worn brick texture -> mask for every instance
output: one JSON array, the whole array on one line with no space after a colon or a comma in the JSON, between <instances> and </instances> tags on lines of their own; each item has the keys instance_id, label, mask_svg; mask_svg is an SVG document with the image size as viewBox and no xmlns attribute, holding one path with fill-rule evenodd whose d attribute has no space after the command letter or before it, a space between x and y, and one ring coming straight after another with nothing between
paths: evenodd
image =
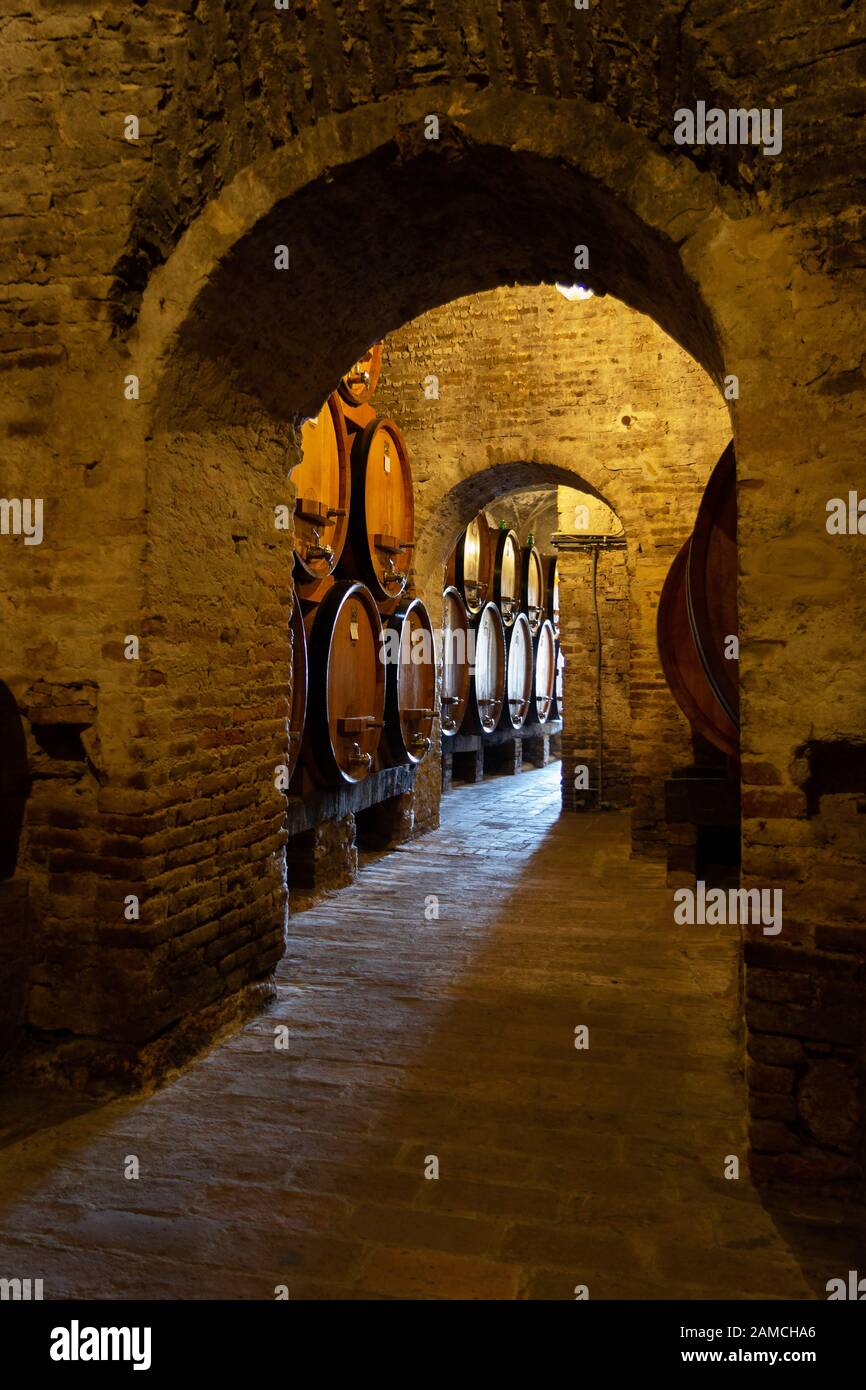
<instances>
[{"instance_id":1,"label":"worn brick texture","mask_svg":"<svg viewBox=\"0 0 866 1390\"><path fill-rule=\"evenodd\" d=\"M272 506L290 499L298 419L314 411L361 348L444 305L508 285L572 279L575 244L591 248L587 283L649 316L721 382L733 373L740 385L730 413L738 452L744 881L785 887L784 939L763 942L771 971L813 974L813 1010L829 969L863 975L863 736L866 561L860 536L828 536L824 505L858 486L866 437L862 83L866 33L863 6L709 0L611 0L581 12L527 0L444 0L408 7L316 4L277 14L267 0L89 4L11 0L0 19L3 68L2 390L3 496L45 499L45 541L37 548L0 536L3 679L24 716L33 781L18 862L33 923L32 1025L131 1047L211 1008L271 970L284 945L286 901L281 799L270 779L282 755L290 661L291 537L272 528ZM619 487L601 487L629 537L630 594L631 694L646 684L645 735L655 738L650 612L679 523L676 486L662 504L659 473L639 477L624 425ZM784 151L673 145L674 110L697 101L784 110ZM474 392L470 400L494 442L486 466L550 462L550 450L498 457L497 439L515 440L514 426ZM862 989L832 1042L850 1079L862 1077ZM828 1144L811 1071L800 1120L788 1123L799 1144L812 1122ZM537 441L553 380L522 401L526 439ZM571 485L579 436L556 465L551 481ZM55 731L49 751L35 740L35 709ZM651 794L633 757L632 792L637 806ZM274 246L290 247L291 270L274 270ZM139 115L140 140L123 139L126 115ZM138 891L142 915L127 921L122 903ZM128 634L141 638L138 661L123 657ZM440 116L439 141L425 138L427 114ZM139 377L139 400L123 393L129 375Z\"/></svg>"}]
</instances>

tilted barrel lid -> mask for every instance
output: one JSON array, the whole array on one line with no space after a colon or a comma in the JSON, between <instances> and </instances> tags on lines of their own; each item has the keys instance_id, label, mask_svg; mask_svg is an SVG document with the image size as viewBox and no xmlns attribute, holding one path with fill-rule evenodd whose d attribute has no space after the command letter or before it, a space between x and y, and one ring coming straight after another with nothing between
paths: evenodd
<instances>
[{"instance_id":1,"label":"tilted barrel lid","mask_svg":"<svg viewBox=\"0 0 866 1390\"><path fill-rule=\"evenodd\" d=\"M531 710L531 718L540 723L546 723L551 718L554 704L556 673L556 647L552 623L546 618L542 623L535 640L533 687Z\"/></svg>"},{"instance_id":2,"label":"tilted barrel lid","mask_svg":"<svg viewBox=\"0 0 866 1390\"><path fill-rule=\"evenodd\" d=\"M522 571L521 553L518 537L513 530L503 528L495 532L496 544L494 555L492 586L492 598L499 608L506 628L513 625L520 607Z\"/></svg>"},{"instance_id":3,"label":"tilted barrel lid","mask_svg":"<svg viewBox=\"0 0 866 1390\"><path fill-rule=\"evenodd\" d=\"M532 637L527 616L522 612L516 614L506 642L506 696L500 722L501 727L518 729L524 725L529 715L532 696L534 666Z\"/></svg>"},{"instance_id":4,"label":"tilted barrel lid","mask_svg":"<svg viewBox=\"0 0 866 1390\"><path fill-rule=\"evenodd\" d=\"M294 543L296 582L304 597L315 600L322 596L316 586L332 575L343 551L348 531L351 500L351 476L348 439L341 409L336 395L331 395L317 418L304 422L301 431L301 460L291 476L296 489L294 517L295 536Z\"/></svg>"},{"instance_id":5,"label":"tilted barrel lid","mask_svg":"<svg viewBox=\"0 0 866 1390\"><path fill-rule=\"evenodd\" d=\"M560 629L560 597L559 564L558 555L544 557L546 570L545 582L546 615L552 622L555 637L558 641Z\"/></svg>"},{"instance_id":6,"label":"tilted barrel lid","mask_svg":"<svg viewBox=\"0 0 866 1390\"><path fill-rule=\"evenodd\" d=\"M470 683L469 618L463 598L455 586L449 586L443 593L442 645L441 730L444 736L452 736L458 732L463 722L468 700Z\"/></svg>"},{"instance_id":7,"label":"tilted barrel lid","mask_svg":"<svg viewBox=\"0 0 866 1390\"><path fill-rule=\"evenodd\" d=\"M555 670L553 698L549 718L553 719L562 719L564 707L564 676L565 660L558 640L555 644Z\"/></svg>"},{"instance_id":8,"label":"tilted barrel lid","mask_svg":"<svg viewBox=\"0 0 866 1390\"><path fill-rule=\"evenodd\" d=\"M382 626L375 600L363 583L338 580L305 619L308 647L309 677L306 728L302 748L303 762L317 780L328 785L353 784L363 780L371 771L384 723L385 691L385 667L382 657Z\"/></svg>"},{"instance_id":9,"label":"tilted barrel lid","mask_svg":"<svg viewBox=\"0 0 866 1390\"><path fill-rule=\"evenodd\" d=\"M476 732L489 733L495 730L499 722L505 698L506 660L505 629L500 611L494 603L488 602L481 611L470 632L472 647L470 652L471 662L470 693L463 727Z\"/></svg>"},{"instance_id":10,"label":"tilted barrel lid","mask_svg":"<svg viewBox=\"0 0 866 1390\"><path fill-rule=\"evenodd\" d=\"M401 432L393 420L378 416L354 435L351 450L352 478L352 504L349 533L343 559L343 572L349 568L367 584L377 601L383 603L399 599L407 584L414 546L414 495L407 449Z\"/></svg>"},{"instance_id":11,"label":"tilted barrel lid","mask_svg":"<svg viewBox=\"0 0 866 1390\"><path fill-rule=\"evenodd\" d=\"M454 555L454 584L460 591L470 614L477 615L483 606L491 597L490 588L493 554L490 531L485 517L482 512L469 523L456 544Z\"/></svg>"},{"instance_id":12,"label":"tilted barrel lid","mask_svg":"<svg viewBox=\"0 0 866 1390\"><path fill-rule=\"evenodd\" d=\"M386 705L384 742L389 760L394 764L407 763L418 764L425 758L432 745L433 724L435 715L437 678L434 633L428 610L419 597L400 604L384 623L386 670Z\"/></svg>"},{"instance_id":13,"label":"tilted barrel lid","mask_svg":"<svg viewBox=\"0 0 866 1390\"><path fill-rule=\"evenodd\" d=\"M543 561L537 548L530 542L522 551L521 604L522 610L526 613L533 636L537 634L545 618L545 590Z\"/></svg>"}]
</instances>

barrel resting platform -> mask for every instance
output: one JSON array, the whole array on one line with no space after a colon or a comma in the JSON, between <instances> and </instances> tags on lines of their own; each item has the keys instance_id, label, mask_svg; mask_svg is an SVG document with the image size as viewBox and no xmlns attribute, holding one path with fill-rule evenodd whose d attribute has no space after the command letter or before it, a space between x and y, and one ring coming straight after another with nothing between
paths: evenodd
<instances>
[{"instance_id":1,"label":"barrel resting platform","mask_svg":"<svg viewBox=\"0 0 866 1390\"><path fill-rule=\"evenodd\" d=\"M286 807L286 867L291 911L303 911L331 891L349 885L357 875L359 850L386 850L411 836L414 826L415 766L403 765L378 770L357 784L336 788L314 788L301 773L293 780Z\"/></svg>"},{"instance_id":2,"label":"barrel resting platform","mask_svg":"<svg viewBox=\"0 0 866 1390\"><path fill-rule=\"evenodd\" d=\"M442 759L442 793L450 789L454 781L479 782L486 775L496 773L515 775L521 772L524 761L539 767L547 766L551 760L551 740L561 734L562 720L551 720L543 725L535 723L518 730L498 730L491 734L457 734L443 742Z\"/></svg>"}]
</instances>

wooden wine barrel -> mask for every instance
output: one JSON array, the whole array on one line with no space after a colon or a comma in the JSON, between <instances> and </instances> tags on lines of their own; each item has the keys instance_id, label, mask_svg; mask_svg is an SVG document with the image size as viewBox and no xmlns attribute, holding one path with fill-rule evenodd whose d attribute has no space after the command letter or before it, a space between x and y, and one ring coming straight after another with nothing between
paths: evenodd
<instances>
[{"instance_id":1,"label":"wooden wine barrel","mask_svg":"<svg viewBox=\"0 0 866 1390\"><path fill-rule=\"evenodd\" d=\"M534 670L533 643L527 615L521 612L516 614L507 636L506 651L506 697L500 720L500 727L518 729L525 724L529 715L532 697Z\"/></svg>"},{"instance_id":2,"label":"wooden wine barrel","mask_svg":"<svg viewBox=\"0 0 866 1390\"><path fill-rule=\"evenodd\" d=\"M548 720L562 719L563 715L564 703L563 697L564 689L564 668L565 662L558 640L555 644L555 671L553 697Z\"/></svg>"},{"instance_id":3,"label":"wooden wine barrel","mask_svg":"<svg viewBox=\"0 0 866 1390\"><path fill-rule=\"evenodd\" d=\"M737 535L736 463L732 442L727 447L713 471L703 495L689 547L686 571L686 593L691 633L700 660L715 697L734 726L739 726L739 701L738 660L724 656L727 639L738 632L737 575L738 566Z\"/></svg>"},{"instance_id":4,"label":"wooden wine barrel","mask_svg":"<svg viewBox=\"0 0 866 1390\"><path fill-rule=\"evenodd\" d=\"M339 393L349 406L359 406L367 403L375 390L381 372L382 352L382 344L379 342L374 344L352 367L348 373L340 380Z\"/></svg>"},{"instance_id":5,"label":"wooden wine barrel","mask_svg":"<svg viewBox=\"0 0 866 1390\"><path fill-rule=\"evenodd\" d=\"M505 626L511 628L519 611L520 603L522 566L519 542L514 531L502 529L492 533L495 538L495 548L492 569L492 600L498 605Z\"/></svg>"},{"instance_id":6,"label":"wooden wine barrel","mask_svg":"<svg viewBox=\"0 0 866 1390\"><path fill-rule=\"evenodd\" d=\"M443 591L451 587L455 587L456 573L456 546L450 553L445 563L444 570L443 587Z\"/></svg>"},{"instance_id":7,"label":"wooden wine barrel","mask_svg":"<svg viewBox=\"0 0 866 1390\"><path fill-rule=\"evenodd\" d=\"M469 616L463 599L456 587L449 586L443 594L442 638L443 642L442 664L441 717L441 731L444 736L453 736L459 731L463 722L469 696L470 678L469 645Z\"/></svg>"},{"instance_id":8,"label":"wooden wine barrel","mask_svg":"<svg viewBox=\"0 0 866 1390\"><path fill-rule=\"evenodd\" d=\"M663 586L657 616L657 643L663 671L674 697L694 729L725 753L734 758L739 757L739 736L737 727L715 695L694 642L689 617L686 588L690 538L683 545L673 563Z\"/></svg>"},{"instance_id":9,"label":"wooden wine barrel","mask_svg":"<svg viewBox=\"0 0 866 1390\"><path fill-rule=\"evenodd\" d=\"M555 639L559 641L560 627L560 601L558 556L546 556L544 562L546 571L545 581L546 617L550 619L553 626Z\"/></svg>"},{"instance_id":10,"label":"wooden wine barrel","mask_svg":"<svg viewBox=\"0 0 866 1390\"><path fill-rule=\"evenodd\" d=\"M422 601L417 598L401 604L385 623L386 661L385 751L390 764L421 763L431 748L436 699L436 668L433 629L428 610Z\"/></svg>"},{"instance_id":11,"label":"wooden wine barrel","mask_svg":"<svg viewBox=\"0 0 866 1390\"><path fill-rule=\"evenodd\" d=\"M521 605L528 618L531 632L534 637L539 631L545 618L545 595L543 563L540 554L534 545L528 545L522 552Z\"/></svg>"},{"instance_id":12,"label":"wooden wine barrel","mask_svg":"<svg viewBox=\"0 0 866 1390\"><path fill-rule=\"evenodd\" d=\"M496 605L491 602L484 606L471 631L474 641L474 658L464 725L466 732L492 733L499 723L505 697L506 658L505 631L501 615Z\"/></svg>"},{"instance_id":13,"label":"wooden wine barrel","mask_svg":"<svg viewBox=\"0 0 866 1390\"><path fill-rule=\"evenodd\" d=\"M401 432L392 420L377 417L354 435L351 450L352 480L352 502L349 531L341 565L342 573L363 579L379 604L398 600L406 586L414 544L414 496L407 450Z\"/></svg>"},{"instance_id":14,"label":"wooden wine barrel","mask_svg":"<svg viewBox=\"0 0 866 1390\"><path fill-rule=\"evenodd\" d=\"M291 477L297 491L294 516L295 534L294 548L296 586L305 598L315 601L321 597L326 586L321 583L331 576L342 554L348 533L351 496L351 477L348 439L338 399L333 394L317 417L302 426L301 435L302 458Z\"/></svg>"},{"instance_id":15,"label":"wooden wine barrel","mask_svg":"<svg viewBox=\"0 0 866 1390\"><path fill-rule=\"evenodd\" d=\"M454 583L461 593L470 614L477 615L491 596L489 591L493 553L490 530L483 513L470 522L458 540L454 554Z\"/></svg>"},{"instance_id":16,"label":"wooden wine barrel","mask_svg":"<svg viewBox=\"0 0 866 1390\"><path fill-rule=\"evenodd\" d=\"M530 720L542 724L547 723L551 718L554 705L557 668L556 664L557 650L551 621L547 618L542 623L534 642L534 671Z\"/></svg>"},{"instance_id":17,"label":"wooden wine barrel","mask_svg":"<svg viewBox=\"0 0 866 1390\"><path fill-rule=\"evenodd\" d=\"M291 779L299 759L305 724L308 687L307 642L300 602L297 596L294 601L290 626L292 645L292 694L288 735L288 775Z\"/></svg>"},{"instance_id":18,"label":"wooden wine barrel","mask_svg":"<svg viewBox=\"0 0 866 1390\"><path fill-rule=\"evenodd\" d=\"M373 595L362 583L338 580L306 617L309 682L306 724L302 748L303 762L315 780L323 785L354 784L363 780L371 770L383 727L385 702L385 665L382 660L382 625Z\"/></svg>"}]
</instances>

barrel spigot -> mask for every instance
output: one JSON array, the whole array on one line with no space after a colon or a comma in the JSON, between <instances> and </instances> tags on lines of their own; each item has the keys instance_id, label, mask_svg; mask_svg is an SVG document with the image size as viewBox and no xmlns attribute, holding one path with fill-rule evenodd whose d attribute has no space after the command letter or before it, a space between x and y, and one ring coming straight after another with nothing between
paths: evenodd
<instances>
[{"instance_id":1,"label":"barrel spigot","mask_svg":"<svg viewBox=\"0 0 866 1390\"><path fill-rule=\"evenodd\" d=\"M352 752L348 760L350 765L354 767L361 767L369 769L372 764L373 759L370 753L362 751L359 742L355 741L352 746Z\"/></svg>"},{"instance_id":2,"label":"barrel spigot","mask_svg":"<svg viewBox=\"0 0 866 1390\"><path fill-rule=\"evenodd\" d=\"M389 554L387 557L387 566L382 572L382 579L383 585L387 586L395 583L404 584L406 580L406 575L397 570L394 561L393 555Z\"/></svg>"},{"instance_id":3,"label":"barrel spigot","mask_svg":"<svg viewBox=\"0 0 866 1390\"><path fill-rule=\"evenodd\" d=\"M333 558L333 549L328 543L322 544L320 533L315 527L313 530L314 543L307 546L306 557L309 560L317 560L322 559L330 562Z\"/></svg>"}]
</instances>

